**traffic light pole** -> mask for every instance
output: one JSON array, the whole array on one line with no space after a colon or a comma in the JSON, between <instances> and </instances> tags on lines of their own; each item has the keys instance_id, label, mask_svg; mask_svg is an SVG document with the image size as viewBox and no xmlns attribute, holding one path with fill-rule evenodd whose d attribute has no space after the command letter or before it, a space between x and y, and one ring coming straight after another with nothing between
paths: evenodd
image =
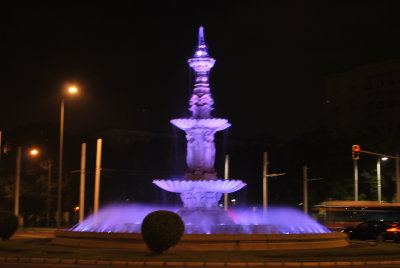
<instances>
[{"instance_id":1,"label":"traffic light pole","mask_svg":"<svg viewBox=\"0 0 400 268\"><path fill-rule=\"evenodd\" d=\"M359 153L364 153L378 156L383 157L391 158L396 160L396 200L399 204L400 202L400 166L399 162L400 158L399 153L396 154L396 156L377 153L363 150L361 150L359 145L353 145L352 148L353 155L354 171L354 196L355 201L358 201L358 163L357 161L359 157ZM381 202L381 183L380 164L380 160L378 157L377 168L377 172L378 194L378 201Z\"/></svg>"},{"instance_id":2,"label":"traffic light pole","mask_svg":"<svg viewBox=\"0 0 400 268\"><path fill-rule=\"evenodd\" d=\"M353 160L354 168L354 201L358 201L358 160L356 159Z\"/></svg>"}]
</instances>

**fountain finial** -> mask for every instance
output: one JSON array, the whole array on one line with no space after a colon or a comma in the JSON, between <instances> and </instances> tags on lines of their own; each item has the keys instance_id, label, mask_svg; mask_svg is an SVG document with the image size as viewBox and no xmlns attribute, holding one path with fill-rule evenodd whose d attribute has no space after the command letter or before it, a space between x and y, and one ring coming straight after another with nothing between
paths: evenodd
<instances>
[{"instance_id":1,"label":"fountain finial","mask_svg":"<svg viewBox=\"0 0 400 268\"><path fill-rule=\"evenodd\" d=\"M208 57L207 44L206 46L204 35L204 27L202 26L200 26L198 36L198 46L196 52L195 50L194 58Z\"/></svg>"}]
</instances>

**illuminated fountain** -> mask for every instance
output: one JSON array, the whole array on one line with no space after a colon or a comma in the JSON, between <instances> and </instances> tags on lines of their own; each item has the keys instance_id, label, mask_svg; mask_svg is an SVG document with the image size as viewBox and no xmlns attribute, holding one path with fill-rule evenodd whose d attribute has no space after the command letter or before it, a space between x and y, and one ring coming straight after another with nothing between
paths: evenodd
<instances>
[{"instance_id":1,"label":"illuminated fountain","mask_svg":"<svg viewBox=\"0 0 400 268\"><path fill-rule=\"evenodd\" d=\"M177 119L171 120L172 124L186 132L187 146L187 153L186 157L187 169L183 179L167 180L154 180L153 183L165 190L171 192L179 193L184 206L178 213L183 219L187 226L187 232L202 233L212 233L219 232L212 226L225 225L233 225L234 221L226 215L226 212L218 206L218 203L224 193L231 193L239 190L247 184L239 180L222 180L218 179L214 168L215 154L214 134L231 126L227 119L214 118L210 117L214 102L210 92L209 81L209 73L215 62L215 59L209 57L206 44L204 38L203 27L199 27L198 46L193 58L188 60L189 66L195 70L195 85L189 103L192 114L191 118L185 119ZM198 224L200 220L206 224Z\"/></svg>"},{"instance_id":2,"label":"illuminated fountain","mask_svg":"<svg viewBox=\"0 0 400 268\"><path fill-rule=\"evenodd\" d=\"M183 204L183 208L154 207L136 204L126 205L116 205L102 208L97 215L86 219L69 230L60 230L55 233L56 237L53 242L57 244L79 246L129 248L142 249L146 248L141 237L140 228L143 218L152 211L160 209L170 210L178 213L185 223L185 232L180 243L173 249L180 250L256 250L339 247L348 245L345 233L333 233L300 211L289 208L269 208L267 213L253 211L249 208L240 210L229 210L228 213L218 206L219 201L224 193L231 193L242 189L246 184L240 180L224 180L218 179L214 166L215 154L214 136L216 132L228 128L230 124L227 119L212 118L211 114L213 103L208 80L210 71L216 61L208 55L202 27L199 28L199 42L193 58L188 60L189 66L194 69L196 78L192 96L189 102L192 114L191 118L170 120L172 124L186 132L187 146L186 162L188 167L182 179L154 180L153 183L164 190L180 194Z\"/></svg>"}]
</instances>

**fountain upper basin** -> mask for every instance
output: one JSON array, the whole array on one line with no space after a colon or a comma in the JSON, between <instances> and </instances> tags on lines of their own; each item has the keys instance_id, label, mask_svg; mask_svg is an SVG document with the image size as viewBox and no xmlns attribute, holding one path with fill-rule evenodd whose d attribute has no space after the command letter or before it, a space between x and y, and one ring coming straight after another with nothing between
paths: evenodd
<instances>
[{"instance_id":1,"label":"fountain upper basin","mask_svg":"<svg viewBox=\"0 0 400 268\"><path fill-rule=\"evenodd\" d=\"M181 129L184 130L196 127L201 127L212 128L216 130L216 131L220 131L225 129L231 126L227 119L216 118L204 119L186 119L180 118L182 119L174 119L170 121L172 124Z\"/></svg>"},{"instance_id":2,"label":"fountain upper basin","mask_svg":"<svg viewBox=\"0 0 400 268\"><path fill-rule=\"evenodd\" d=\"M190 191L195 188L199 188L206 192L227 193L231 193L237 191L247 185L240 180L196 180L198 181L190 180L154 180L153 183L164 190L171 192L180 193L186 192Z\"/></svg>"}]
</instances>

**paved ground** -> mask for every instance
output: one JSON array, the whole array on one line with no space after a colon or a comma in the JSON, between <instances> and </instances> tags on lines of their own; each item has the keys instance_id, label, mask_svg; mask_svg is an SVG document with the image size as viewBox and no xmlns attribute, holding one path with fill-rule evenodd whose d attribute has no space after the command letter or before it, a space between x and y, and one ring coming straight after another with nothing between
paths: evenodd
<instances>
[{"instance_id":1,"label":"paved ground","mask_svg":"<svg viewBox=\"0 0 400 268\"><path fill-rule=\"evenodd\" d=\"M400 260L390 261L357 261L317 262L232 262L188 262L150 261L113 261L91 260L66 259L54 258L26 258L4 257L0 257L0 268L15 268L58 267L74 267L78 268L101 267L141 267L145 266L150 268L153 267L167 266L172 268L177 267L262 267L268 267L272 268L276 267L301 266L323 266L326 268L339 266L342 268L360 266L372 268L375 267L393 267L400 268ZM20 229L11 239L41 238L52 238L55 229L30 229Z\"/></svg>"},{"instance_id":2,"label":"paved ground","mask_svg":"<svg viewBox=\"0 0 400 268\"><path fill-rule=\"evenodd\" d=\"M21 229L16 232L12 237L11 239L17 239L36 238L53 238L55 229L48 228L42 229L38 229Z\"/></svg>"}]
</instances>

